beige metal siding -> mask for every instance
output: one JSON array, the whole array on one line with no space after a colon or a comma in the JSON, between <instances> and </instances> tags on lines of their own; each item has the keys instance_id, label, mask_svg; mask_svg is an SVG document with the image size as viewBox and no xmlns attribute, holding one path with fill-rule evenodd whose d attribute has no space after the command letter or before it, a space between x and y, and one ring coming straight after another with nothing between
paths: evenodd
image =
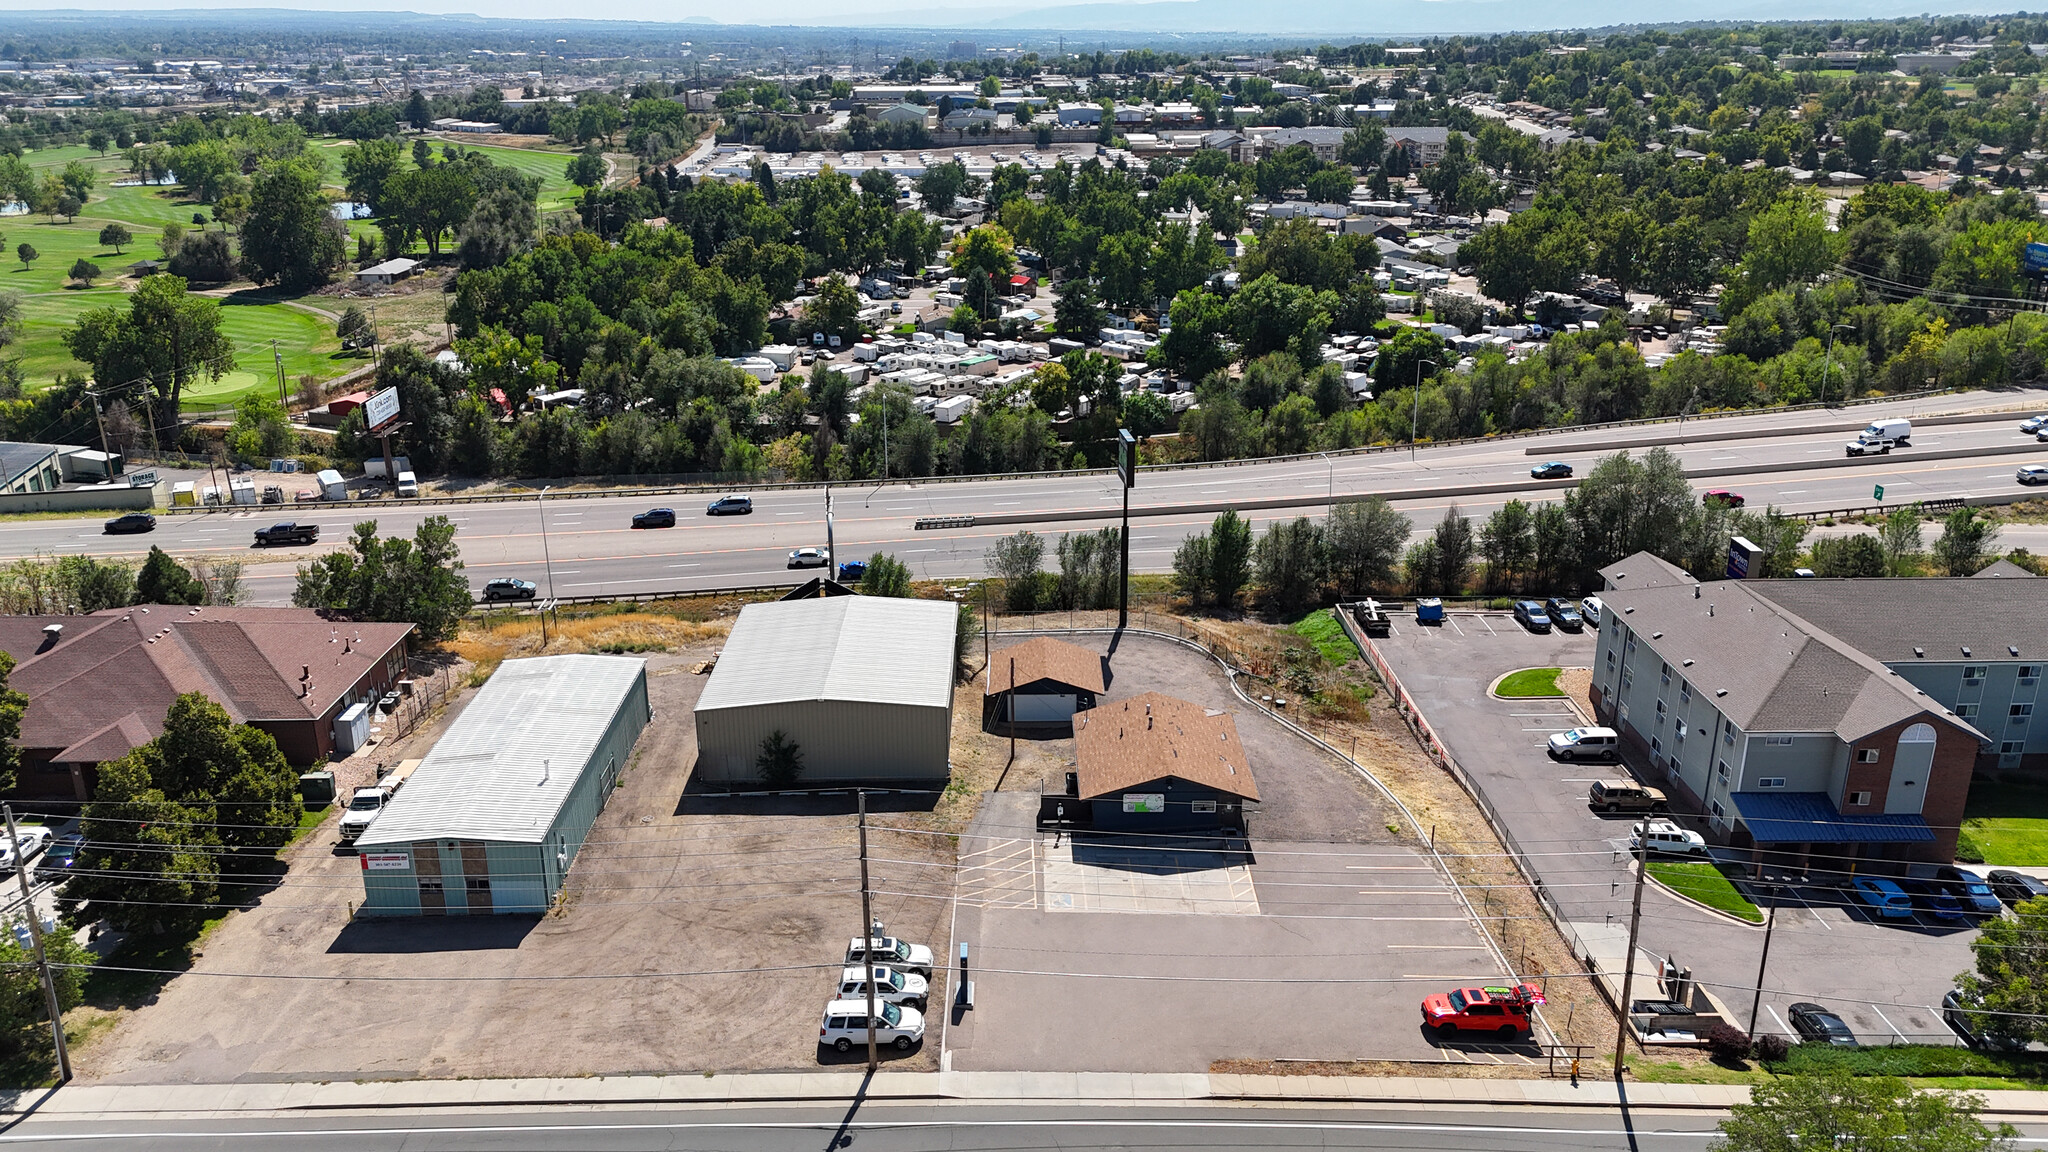
<instances>
[{"instance_id":1,"label":"beige metal siding","mask_svg":"<svg viewBox=\"0 0 2048 1152\"><path fill-rule=\"evenodd\" d=\"M944 781L949 773L950 708L837 701L802 701L696 712L700 778L715 783L748 783L758 781L756 761L762 741L778 728L801 748L805 768L799 784L894 780Z\"/></svg>"}]
</instances>

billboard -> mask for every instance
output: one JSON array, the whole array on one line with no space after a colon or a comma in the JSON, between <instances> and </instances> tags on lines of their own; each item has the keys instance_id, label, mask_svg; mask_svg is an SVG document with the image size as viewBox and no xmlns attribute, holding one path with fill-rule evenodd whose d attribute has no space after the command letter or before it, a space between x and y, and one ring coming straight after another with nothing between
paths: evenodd
<instances>
[{"instance_id":1,"label":"billboard","mask_svg":"<svg viewBox=\"0 0 2048 1152\"><path fill-rule=\"evenodd\" d=\"M1746 579L1753 573L1760 575L1764 558L1763 550L1742 536L1732 536L1730 542L1725 577L1729 579Z\"/></svg>"},{"instance_id":2,"label":"billboard","mask_svg":"<svg viewBox=\"0 0 2048 1152\"><path fill-rule=\"evenodd\" d=\"M2023 258L2025 271L2037 274L2048 274L2048 243L2030 242L2025 245Z\"/></svg>"},{"instance_id":3,"label":"billboard","mask_svg":"<svg viewBox=\"0 0 2048 1152\"><path fill-rule=\"evenodd\" d=\"M373 431L380 428L394 420L399 415L399 399L396 387L389 387L371 396L364 406L366 428Z\"/></svg>"}]
</instances>

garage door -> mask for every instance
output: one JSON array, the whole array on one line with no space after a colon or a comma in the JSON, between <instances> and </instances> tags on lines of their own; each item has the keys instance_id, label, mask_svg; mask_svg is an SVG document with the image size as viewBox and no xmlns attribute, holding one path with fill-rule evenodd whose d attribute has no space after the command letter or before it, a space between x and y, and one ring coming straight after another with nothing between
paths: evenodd
<instances>
[{"instance_id":1,"label":"garage door","mask_svg":"<svg viewBox=\"0 0 2048 1152\"><path fill-rule=\"evenodd\" d=\"M1016 722L1025 724L1040 723L1070 723L1075 712L1077 701L1075 695L1053 695L1023 694L1012 697L1013 717Z\"/></svg>"}]
</instances>

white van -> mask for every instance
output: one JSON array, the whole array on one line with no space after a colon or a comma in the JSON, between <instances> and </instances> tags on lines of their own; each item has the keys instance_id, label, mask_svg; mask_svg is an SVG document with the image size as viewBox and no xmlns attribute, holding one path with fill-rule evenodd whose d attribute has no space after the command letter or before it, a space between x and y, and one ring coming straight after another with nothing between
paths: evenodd
<instances>
[{"instance_id":1,"label":"white van","mask_svg":"<svg viewBox=\"0 0 2048 1152\"><path fill-rule=\"evenodd\" d=\"M826 1004L821 1025L819 1044L843 1053L867 1042L869 1022L865 1001L839 999ZM907 1051L924 1038L924 1015L915 1008L878 1002L874 1022L877 1045L890 1045L900 1051Z\"/></svg>"},{"instance_id":2,"label":"white van","mask_svg":"<svg viewBox=\"0 0 2048 1152\"><path fill-rule=\"evenodd\" d=\"M419 494L418 484L415 473L411 471L400 471L397 478L396 495L401 498L417 498Z\"/></svg>"},{"instance_id":3,"label":"white van","mask_svg":"<svg viewBox=\"0 0 2048 1152\"><path fill-rule=\"evenodd\" d=\"M1868 454L1888 454L1895 447L1910 447L1909 439L1912 431L1910 421L1902 419L1875 420L1854 439L1845 445L1846 454L1853 457Z\"/></svg>"},{"instance_id":4,"label":"white van","mask_svg":"<svg viewBox=\"0 0 2048 1152\"><path fill-rule=\"evenodd\" d=\"M1592 761L1613 762L1618 760L1618 735L1615 729L1607 727L1581 727L1554 734L1548 740L1548 752L1552 758L1563 761Z\"/></svg>"}]
</instances>

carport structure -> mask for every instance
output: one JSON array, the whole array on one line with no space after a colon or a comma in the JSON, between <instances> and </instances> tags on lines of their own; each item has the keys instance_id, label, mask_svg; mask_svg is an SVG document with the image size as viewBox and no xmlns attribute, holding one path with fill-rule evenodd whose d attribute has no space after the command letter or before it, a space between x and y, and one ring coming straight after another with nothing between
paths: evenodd
<instances>
[{"instance_id":1,"label":"carport structure","mask_svg":"<svg viewBox=\"0 0 2048 1152\"><path fill-rule=\"evenodd\" d=\"M1090 649L1050 637L1038 637L994 653L984 672L984 727L992 732L1033 731L1057 734L1071 733L1076 713L1090 709L1107 688L1103 656Z\"/></svg>"}]
</instances>

